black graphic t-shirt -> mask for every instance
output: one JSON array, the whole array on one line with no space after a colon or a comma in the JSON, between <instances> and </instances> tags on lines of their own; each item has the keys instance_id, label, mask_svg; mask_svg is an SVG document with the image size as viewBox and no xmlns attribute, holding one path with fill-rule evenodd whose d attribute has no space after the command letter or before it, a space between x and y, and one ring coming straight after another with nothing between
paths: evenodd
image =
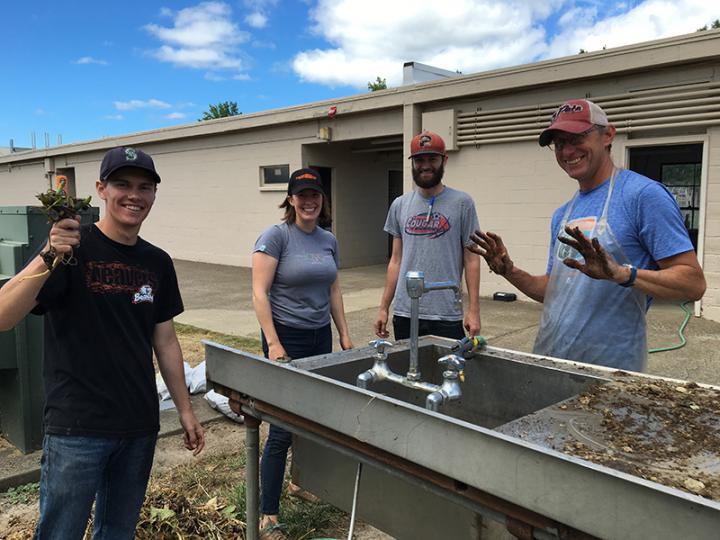
<instances>
[{"instance_id":1,"label":"black graphic t-shirt","mask_svg":"<svg viewBox=\"0 0 720 540\"><path fill-rule=\"evenodd\" d=\"M107 237L94 225L81 226L81 245L74 251L77 265L60 265L50 276L37 297L38 305L33 312L39 314L45 313L45 354L44 373L46 400L44 419L46 433L85 436L131 437L151 434L159 430L159 410L152 356L152 341L155 325L170 320L184 310L173 265L168 254L140 238L134 246L120 244Z\"/></svg>"}]
</instances>

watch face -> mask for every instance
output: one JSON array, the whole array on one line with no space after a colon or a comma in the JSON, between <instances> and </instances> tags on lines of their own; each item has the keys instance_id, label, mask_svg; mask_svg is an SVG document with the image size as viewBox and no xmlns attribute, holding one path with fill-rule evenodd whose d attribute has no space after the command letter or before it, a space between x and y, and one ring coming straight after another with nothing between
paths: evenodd
<instances>
[{"instance_id":1,"label":"watch face","mask_svg":"<svg viewBox=\"0 0 720 540\"><path fill-rule=\"evenodd\" d=\"M54 266L54 262L57 256L56 250L51 246L48 250L40 254L46 266L51 270L52 270Z\"/></svg>"}]
</instances>

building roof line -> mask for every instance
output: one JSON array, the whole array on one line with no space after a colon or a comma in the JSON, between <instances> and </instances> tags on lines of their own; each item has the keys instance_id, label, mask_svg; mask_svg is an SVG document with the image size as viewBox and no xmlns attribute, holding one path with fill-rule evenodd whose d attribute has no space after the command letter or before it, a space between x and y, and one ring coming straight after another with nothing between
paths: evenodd
<instances>
[{"instance_id":1,"label":"building roof line","mask_svg":"<svg viewBox=\"0 0 720 540\"><path fill-rule=\"evenodd\" d=\"M307 121L332 122L328 115L330 107L336 107L336 118L400 107L409 104L422 104L466 97L479 96L522 88L547 86L563 81L602 77L615 73L644 70L676 64L691 63L720 57L720 29L698 32L604 50L596 51L433 81L287 107L267 110L190 124L184 124L0 156L0 163L23 162L40 158L103 150L122 145L141 145L200 136L209 136ZM616 60L621 55L624 61L621 66Z\"/></svg>"}]
</instances>

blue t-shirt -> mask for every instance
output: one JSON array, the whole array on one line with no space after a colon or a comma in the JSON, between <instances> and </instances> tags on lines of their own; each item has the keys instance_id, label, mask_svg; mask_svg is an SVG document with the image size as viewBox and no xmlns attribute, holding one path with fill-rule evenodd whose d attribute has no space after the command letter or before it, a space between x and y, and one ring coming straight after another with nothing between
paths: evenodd
<instances>
[{"instance_id":1,"label":"blue t-shirt","mask_svg":"<svg viewBox=\"0 0 720 540\"><path fill-rule=\"evenodd\" d=\"M317 226L311 233L304 232L294 224L282 223L271 227L264 231L255 243L254 252L263 252L279 261L269 295L273 319L283 325L303 329L318 329L330 323L330 288L337 278L338 260L337 242L333 234Z\"/></svg>"},{"instance_id":2,"label":"blue t-shirt","mask_svg":"<svg viewBox=\"0 0 720 540\"><path fill-rule=\"evenodd\" d=\"M617 240L632 264L638 268L657 270L657 261L692 250L693 248L679 208L673 196L662 183L648 178L632 171L624 169L618 172L608 211L608 222ZM589 217L601 218L610 183L609 180L589 192L580 192L568 220L568 224L572 225L571 221ZM551 227L551 239L547 273L551 272L556 239L559 233L560 223L565 213L569 201L554 212Z\"/></svg>"}]
</instances>

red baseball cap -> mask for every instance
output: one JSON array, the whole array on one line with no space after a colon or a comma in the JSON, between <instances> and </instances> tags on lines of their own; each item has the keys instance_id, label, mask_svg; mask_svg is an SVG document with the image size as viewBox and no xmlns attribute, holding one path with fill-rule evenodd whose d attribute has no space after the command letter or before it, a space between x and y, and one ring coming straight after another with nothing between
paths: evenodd
<instances>
[{"instance_id":1,"label":"red baseball cap","mask_svg":"<svg viewBox=\"0 0 720 540\"><path fill-rule=\"evenodd\" d=\"M540 146L546 146L551 143L555 131L561 131L576 134L586 131L595 125L604 126L610 125L607 116L601 107L589 100L584 99L568 100L554 112L551 118L550 126L541 133L539 139Z\"/></svg>"},{"instance_id":2,"label":"red baseball cap","mask_svg":"<svg viewBox=\"0 0 720 540\"><path fill-rule=\"evenodd\" d=\"M410 146L411 154L409 158L420 155L432 154L445 155L445 144L442 138L438 134L425 130L413 138Z\"/></svg>"}]
</instances>

